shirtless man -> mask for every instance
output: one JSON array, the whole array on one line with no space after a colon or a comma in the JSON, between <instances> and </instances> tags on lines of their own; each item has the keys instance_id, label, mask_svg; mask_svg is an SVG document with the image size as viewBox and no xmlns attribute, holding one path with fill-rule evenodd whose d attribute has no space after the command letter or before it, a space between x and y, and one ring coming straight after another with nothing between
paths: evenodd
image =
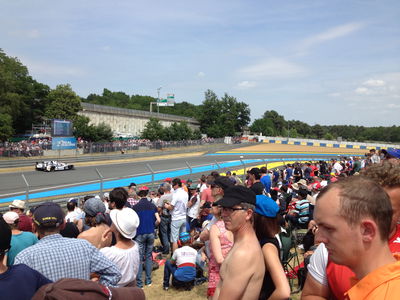
<instances>
[{"instance_id":1,"label":"shirtless man","mask_svg":"<svg viewBox=\"0 0 400 300\"><path fill-rule=\"evenodd\" d=\"M225 190L224 197L215 203L222 207L222 216L227 230L230 230L234 236L234 245L222 264L220 270L220 281L216 289L213 299L217 300L230 299L228 300L241 299L249 300L258 299L263 280L265 269L262 252L258 241L252 226L252 220L256 199L255 193L243 186L234 186Z\"/></svg>"}]
</instances>

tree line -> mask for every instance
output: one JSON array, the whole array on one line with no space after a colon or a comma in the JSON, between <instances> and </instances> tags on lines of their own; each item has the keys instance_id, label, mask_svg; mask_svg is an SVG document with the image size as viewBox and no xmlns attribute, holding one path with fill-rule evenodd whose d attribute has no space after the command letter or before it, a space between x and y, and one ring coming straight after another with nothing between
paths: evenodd
<instances>
[{"instance_id":1,"label":"tree line","mask_svg":"<svg viewBox=\"0 0 400 300\"><path fill-rule=\"evenodd\" d=\"M29 74L28 68L16 58L8 56L0 48L0 141L6 141L16 134L21 134L31 129L32 124L40 124L49 119L68 119L73 121L74 127L74 135L90 141L108 141L112 139L113 133L109 125L103 123L97 126L89 125L89 118L79 115L82 101L95 104L149 111L150 103L158 101L155 97L139 95L129 95L123 92L114 92L104 88L102 95L91 94L84 98L78 96L69 84L60 84L54 89L33 79ZM192 131L186 123L175 123L168 127L161 126L160 120L152 119L147 124L140 137L151 139L178 140L199 138L201 134L216 138L226 136L240 135L244 130L249 129L252 133L270 136L281 136L323 139L335 139L339 137L351 141L369 141L400 142L400 126L382 127L370 127L347 125L311 125L298 120L286 120L274 110L267 110L261 118L255 120L250 126L250 109L246 102L239 101L234 97L225 93L222 97L218 97L213 91L207 90L204 95L204 101L199 105L192 104L186 101L175 103L175 107L160 107L160 112L170 114L196 118L201 126L199 131Z\"/></svg>"},{"instance_id":2,"label":"tree line","mask_svg":"<svg viewBox=\"0 0 400 300\"><path fill-rule=\"evenodd\" d=\"M267 136L279 136L295 138L305 138L316 139L335 140L339 137L346 141L363 142L373 141L390 142L400 142L400 126L382 127L369 127L349 125L323 125L317 124L312 126L304 122L297 120L287 120L272 109L271 111L266 111L261 118L255 120L250 127L250 130L255 133L261 133Z\"/></svg>"}]
</instances>

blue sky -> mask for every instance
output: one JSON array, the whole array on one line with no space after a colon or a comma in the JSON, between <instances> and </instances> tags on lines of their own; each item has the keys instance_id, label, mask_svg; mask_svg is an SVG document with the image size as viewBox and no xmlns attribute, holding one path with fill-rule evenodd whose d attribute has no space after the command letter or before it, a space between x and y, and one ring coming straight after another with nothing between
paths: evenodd
<instances>
[{"instance_id":1,"label":"blue sky","mask_svg":"<svg viewBox=\"0 0 400 300\"><path fill-rule=\"evenodd\" d=\"M221 96L226 93L250 105L252 119L259 118L267 110L275 110L287 119L297 119L313 124L350 124L370 126L400 125L400 2L396 0L374 1L370 0L282 1L269 0L249 1L173 1L112 1L96 0L78 1L22 0L16 1L0 0L0 46L8 55L19 58L28 68L35 79L53 88L58 84L69 83L77 94L84 97L91 93L101 94L103 89L157 97L157 88L162 86L161 96L174 92L176 101L187 101L199 105L204 99L204 92L209 88Z\"/></svg>"}]
</instances>

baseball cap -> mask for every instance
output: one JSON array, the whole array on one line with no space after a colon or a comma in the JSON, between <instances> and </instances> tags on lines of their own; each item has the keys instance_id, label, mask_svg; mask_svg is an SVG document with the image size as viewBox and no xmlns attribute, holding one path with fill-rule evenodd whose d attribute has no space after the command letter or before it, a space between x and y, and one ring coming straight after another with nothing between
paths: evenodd
<instances>
[{"instance_id":1,"label":"baseball cap","mask_svg":"<svg viewBox=\"0 0 400 300\"><path fill-rule=\"evenodd\" d=\"M12 236L10 227L9 226L3 218L3 216L0 216L0 252L2 252L10 248L11 240L11 236Z\"/></svg>"},{"instance_id":2,"label":"baseball cap","mask_svg":"<svg viewBox=\"0 0 400 300\"><path fill-rule=\"evenodd\" d=\"M19 219L19 215L16 212L10 211L8 212L7 212L3 215L4 221L8 224L14 224L17 219Z\"/></svg>"},{"instance_id":3,"label":"baseball cap","mask_svg":"<svg viewBox=\"0 0 400 300\"><path fill-rule=\"evenodd\" d=\"M182 242L186 242L190 240L191 238L190 234L187 232L181 232L179 235L179 240Z\"/></svg>"},{"instance_id":4,"label":"baseball cap","mask_svg":"<svg viewBox=\"0 0 400 300\"><path fill-rule=\"evenodd\" d=\"M103 194L103 198L109 198L109 192L106 192Z\"/></svg>"},{"instance_id":5,"label":"baseball cap","mask_svg":"<svg viewBox=\"0 0 400 300\"><path fill-rule=\"evenodd\" d=\"M168 177L164 179L164 182L171 182L172 180L172 178Z\"/></svg>"},{"instance_id":6,"label":"baseball cap","mask_svg":"<svg viewBox=\"0 0 400 300\"><path fill-rule=\"evenodd\" d=\"M139 191L149 191L149 187L145 186L143 186L139 188Z\"/></svg>"},{"instance_id":7,"label":"baseball cap","mask_svg":"<svg viewBox=\"0 0 400 300\"><path fill-rule=\"evenodd\" d=\"M136 212L132 209L128 208L121 209L123 210L114 209L110 211L110 216L113 223L119 232L126 238L131 239L135 237L137 229L140 223L139 217L138 216Z\"/></svg>"},{"instance_id":8,"label":"baseball cap","mask_svg":"<svg viewBox=\"0 0 400 300\"><path fill-rule=\"evenodd\" d=\"M264 195L256 195L256 207L255 212L262 216L274 218L277 214L279 211L279 207L275 201L271 198Z\"/></svg>"},{"instance_id":9,"label":"baseball cap","mask_svg":"<svg viewBox=\"0 0 400 300\"><path fill-rule=\"evenodd\" d=\"M91 198L84 202L84 204L83 209L87 216L92 217L93 217L100 213L105 213L106 209L103 202L100 199L96 198Z\"/></svg>"},{"instance_id":10,"label":"baseball cap","mask_svg":"<svg viewBox=\"0 0 400 300\"><path fill-rule=\"evenodd\" d=\"M15 199L9 206L9 208L12 208L25 209L25 201L17 199Z\"/></svg>"},{"instance_id":11,"label":"baseball cap","mask_svg":"<svg viewBox=\"0 0 400 300\"><path fill-rule=\"evenodd\" d=\"M387 148L387 153L391 156L395 158L396 158L400 159L400 149L390 148L388 150Z\"/></svg>"},{"instance_id":12,"label":"baseball cap","mask_svg":"<svg viewBox=\"0 0 400 300\"><path fill-rule=\"evenodd\" d=\"M238 186L234 186L227 188L224 192L224 197L219 200L215 202L215 204L224 207L232 207L241 203L248 203L254 205L256 204L256 197L255 193L251 190L243 186L239 185Z\"/></svg>"},{"instance_id":13,"label":"baseball cap","mask_svg":"<svg viewBox=\"0 0 400 300\"><path fill-rule=\"evenodd\" d=\"M61 225L63 223L64 219L64 214L61 208L58 204L51 202L46 202L36 207L36 208L33 215L33 220L38 226L51 227L57 227Z\"/></svg>"},{"instance_id":14,"label":"baseball cap","mask_svg":"<svg viewBox=\"0 0 400 300\"><path fill-rule=\"evenodd\" d=\"M67 201L69 202L73 202L77 204L78 204L79 201L78 198L71 198Z\"/></svg>"}]
</instances>

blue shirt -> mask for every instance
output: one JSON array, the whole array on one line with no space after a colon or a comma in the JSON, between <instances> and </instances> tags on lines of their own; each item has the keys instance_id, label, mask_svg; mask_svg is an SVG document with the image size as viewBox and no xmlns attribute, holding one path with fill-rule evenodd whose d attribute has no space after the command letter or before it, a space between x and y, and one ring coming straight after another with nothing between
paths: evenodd
<instances>
[{"instance_id":1,"label":"blue shirt","mask_svg":"<svg viewBox=\"0 0 400 300\"><path fill-rule=\"evenodd\" d=\"M8 253L7 254L7 265L10 266L14 264L14 260L17 254L26 248L33 245L37 243L38 241L37 237L31 232L22 232L19 234L13 234L11 240L11 247Z\"/></svg>"},{"instance_id":2,"label":"blue shirt","mask_svg":"<svg viewBox=\"0 0 400 300\"><path fill-rule=\"evenodd\" d=\"M267 174L262 177L261 177L260 181L264 186L265 191L269 194L270 193L271 185L271 177Z\"/></svg>"},{"instance_id":3,"label":"blue shirt","mask_svg":"<svg viewBox=\"0 0 400 300\"><path fill-rule=\"evenodd\" d=\"M15 264L21 263L25 264L41 273L52 281L56 281L62 278L73 278L89 280L92 272L96 273L100 275L100 283L109 286L116 286L121 278L121 274L117 266L113 263L101 253L94 246L84 239L65 238L58 234L51 234L40 239L38 243L21 251L15 258Z\"/></svg>"},{"instance_id":4,"label":"blue shirt","mask_svg":"<svg viewBox=\"0 0 400 300\"><path fill-rule=\"evenodd\" d=\"M140 222L138 229L137 227L137 232L136 236L146 234L154 233L156 219L155 214L157 210L156 206L146 198L142 198L136 205L132 206L132 209L138 214Z\"/></svg>"},{"instance_id":5,"label":"blue shirt","mask_svg":"<svg viewBox=\"0 0 400 300\"><path fill-rule=\"evenodd\" d=\"M40 287L47 284L52 282L44 276L38 272L23 264L19 264L8 267L8 270L0 275L0 300L18 299L19 300L30 300L36 292Z\"/></svg>"}]
</instances>

